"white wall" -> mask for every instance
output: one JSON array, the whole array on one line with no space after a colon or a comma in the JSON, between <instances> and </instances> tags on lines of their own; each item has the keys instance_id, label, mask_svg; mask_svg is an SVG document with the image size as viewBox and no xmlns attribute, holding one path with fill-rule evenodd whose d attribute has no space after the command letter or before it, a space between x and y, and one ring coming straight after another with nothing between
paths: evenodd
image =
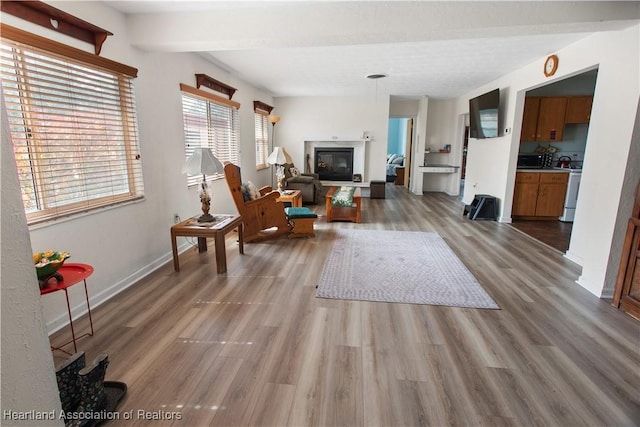
<instances>
[{"instance_id":1,"label":"white wall","mask_svg":"<svg viewBox=\"0 0 640 427\"><path fill-rule=\"evenodd\" d=\"M28 413L33 410L49 413L53 411L56 416L51 420L38 421L37 425L65 425L57 416L61 408L51 352L43 318L42 307L23 205L18 185L16 166L12 153L11 144L4 142L9 131L6 114L3 108L2 114L1 181L2 204L0 216L1 248L1 350L1 398L2 425L35 425L33 420L12 420L10 416L5 416L5 411Z\"/></svg>"},{"instance_id":2,"label":"white wall","mask_svg":"<svg viewBox=\"0 0 640 427\"><path fill-rule=\"evenodd\" d=\"M423 158L426 146L427 130L427 119L429 112L429 108L430 100L426 97L418 100L417 114L414 127L415 135L414 139L415 143L412 150L412 157L414 166L419 165L419 163ZM423 195L423 180L418 167L412 167L410 171L410 179L409 188L412 193L419 195Z\"/></svg>"},{"instance_id":3,"label":"white wall","mask_svg":"<svg viewBox=\"0 0 640 427\"><path fill-rule=\"evenodd\" d=\"M417 116L419 105L419 100L393 100L393 98L390 102L389 113L389 117L407 117L414 118Z\"/></svg>"},{"instance_id":4,"label":"white wall","mask_svg":"<svg viewBox=\"0 0 640 427\"><path fill-rule=\"evenodd\" d=\"M251 180L259 186L271 184L271 169L257 172L255 168L255 153L253 99L273 105L271 97L224 72L197 55L174 53L145 53L129 46L124 16L99 2L64 2L53 5L80 18L113 32L104 44L101 56L138 68L138 77L135 81L137 110L145 189L145 197L143 201L37 226L30 228L31 245L34 251L52 249L70 251L70 261L91 264L96 270L87 281L93 307L112 296L171 259L169 229L173 222L173 214L177 213L184 219L199 213L200 205L196 188L187 189L186 175L181 174L185 156L181 100L179 84L184 83L195 86L195 73L203 73L222 81L238 89L232 100L241 102L240 115L241 168L244 180ZM65 301L63 293L53 293L44 299L44 314L49 332L65 325L68 321ZM15 17L2 15L4 22L91 52L93 47L41 27L26 24ZM221 179L211 183L213 195L212 212L231 213L236 211L225 181ZM86 311L83 293L72 290L69 294L75 317ZM186 241L181 237L179 243L186 247Z\"/></svg>"},{"instance_id":5,"label":"white wall","mask_svg":"<svg viewBox=\"0 0 640 427\"><path fill-rule=\"evenodd\" d=\"M455 113L455 100L441 100L431 99L429 103L429 114L427 119L426 140L426 148L430 148L430 153L417 157L415 165L422 165L424 160L431 165L439 165L460 166L462 155L462 133L457 125L459 120ZM423 192L431 191L444 192L450 195L459 195L460 168L455 173L447 174L435 174L429 173L423 174ZM443 149L447 144L451 145L451 153L440 153L438 149Z\"/></svg>"},{"instance_id":6,"label":"white wall","mask_svg":"<svg viewBox=\"0 0 640 427\"><path fill-rule=\"evenodd\" d=\"M639 25L623 31L603 32L592 35L557 52L560 61L558 70L554 78L545 78L542 71L545 57L517 71L505 76L457 99L455 114L462 115L468 111L468 99L498 87L502 90L503 123L501 127L512 129L508 135L486 140L470 140L467 161L467 175L463 201L470 203L476 193L491 194L500 199L500 219L510 221L516 163L525 91L599 66L585 156L584 168L570 247L567 256L584 268L577 282L597 296L610 296L615 277L607 267L609 262L616 264L620 256L611 253L614 230L635 120L640 89Z\"/></svg>"},{"instance_id":7,"label":"white wall","mask_svg":"<svg viewBox=\"0 0 640 427\"><path fill-rule=\"evenodd\" d=\"M385 180L386 174L385 168L389 110L389 98L378 95L376 100L372 97L288 97L276 98L276 108L273 112L281 116L281 120L277 125L275 144L286 148L300 170L304 170L304 141L338 140L351 141L359 140L365 130L372 138L366 144L365 172L363 181L378 180Z\"/></svg>"}]
</instances>

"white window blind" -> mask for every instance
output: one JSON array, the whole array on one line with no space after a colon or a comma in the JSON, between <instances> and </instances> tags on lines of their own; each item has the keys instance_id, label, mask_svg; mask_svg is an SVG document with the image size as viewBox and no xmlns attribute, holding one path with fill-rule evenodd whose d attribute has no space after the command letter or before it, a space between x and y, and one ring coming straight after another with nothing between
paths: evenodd
<instances>
[{"instance_id":1,"label":"white window blind","mask_svg":"<svg viewBox=\"0 0 640 427\"><path fill-rule=\"evenodd\" d=\"M0 59L4 104L7 112L24 205L29 224L141 198L143 194L143 186L132 76L22 43L3 38L1 44Z\"/></svg>"},{"instance_id":2,"label":"white window blind","mask_svg":"<svg viewBox=\"0 0 640 427\"><path fill-rule=\"evenodd\" d=\"M256 110L255 115L255 132L256 154L256 167L258 170L263 169L268 167L267 158L269 154L269 139L268 135L269 123L267 113L264 113L260 110Z\"/></svg>"},{"instance_id":3,"label":"white window blind","mask_svg":"<svg viewBox=\"0 0 640 427\"><path fill-rule=\"evenodd\" d=\"M222 102L215 99L216 97L194 88L190 88L185 85L181 85L182 93L183 116L185 139L185 161L191 156L195 148L206 147L210 148L216 158L222 162L230 162L239 166L239 104L230 101ZM199 175L188 175L188 186L198 185L203 178ZM217 174L212 176L207 176L207 180L223 179L224 174Z\"/></svg>"}]
</instances>

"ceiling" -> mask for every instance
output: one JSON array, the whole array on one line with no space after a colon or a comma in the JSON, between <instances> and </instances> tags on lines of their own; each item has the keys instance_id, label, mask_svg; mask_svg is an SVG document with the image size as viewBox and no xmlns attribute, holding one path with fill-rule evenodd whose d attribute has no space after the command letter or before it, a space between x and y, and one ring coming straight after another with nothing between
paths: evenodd
<instances>
[{"instance_id":1,"label":"ceiling","mask_svg":"<svg viewBox=\"0 0 640 427\"><path fill-rule=\"evenodd\" d=\"M315 1L107 1L107 5L128 15L129 35L132 45L147 51L193 52L203 56L227 72L277 97L292 96L360 96L386 94L402 99L423 97L450 98L460 96L535 61L540 61L540 73L545 57L597 31L619 30L638 23L640 18L640 2L560 2L544 1L491 2ZM386 78L372 80L365 77L373 73L388 74Z\"/></svg>"}]
</instances>

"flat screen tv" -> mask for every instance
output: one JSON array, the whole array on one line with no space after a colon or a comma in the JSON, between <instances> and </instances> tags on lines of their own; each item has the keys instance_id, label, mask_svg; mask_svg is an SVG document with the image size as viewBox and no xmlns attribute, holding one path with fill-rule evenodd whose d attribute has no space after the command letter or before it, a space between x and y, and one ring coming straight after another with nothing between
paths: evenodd
<instances>
[{"instance_id":1,"label":"flat screen tv","mask_svg":"<svg viewBox=\"0 0 640 427\"><path fill-rule=\"evenodd\" d=\"M498 137L499 123L499 114L500 92L498 88L492 91L469 100L470 124L470 137L478 139L491 138Z\"/></svg>"}]
</instances>

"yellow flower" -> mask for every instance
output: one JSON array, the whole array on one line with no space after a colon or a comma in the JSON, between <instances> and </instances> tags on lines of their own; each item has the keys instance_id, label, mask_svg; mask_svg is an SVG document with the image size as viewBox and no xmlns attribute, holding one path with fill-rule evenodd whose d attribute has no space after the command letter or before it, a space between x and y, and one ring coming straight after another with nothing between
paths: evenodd
<instances>
[{"instance_id":1,"label":"yellow flower","mask_svg":"<svg viewBox=\"0 0 640 427\"><path fill-rule=\"evenodd\" d=\"M34 263L36 264L40 261L41 257L41 254L39 253L34 253L33 256Z\"/></svg>"},{"instance_id":2,"label":"yellow flower","mask_svg":"<svg viewBox=\"0 0 640 427\"><path fill-rule=\"evenodd\" d=\"M55 251L51 250L46 250L42 255L47 258L52 258L55 253Z\"/></svg>"}]
</instances>

